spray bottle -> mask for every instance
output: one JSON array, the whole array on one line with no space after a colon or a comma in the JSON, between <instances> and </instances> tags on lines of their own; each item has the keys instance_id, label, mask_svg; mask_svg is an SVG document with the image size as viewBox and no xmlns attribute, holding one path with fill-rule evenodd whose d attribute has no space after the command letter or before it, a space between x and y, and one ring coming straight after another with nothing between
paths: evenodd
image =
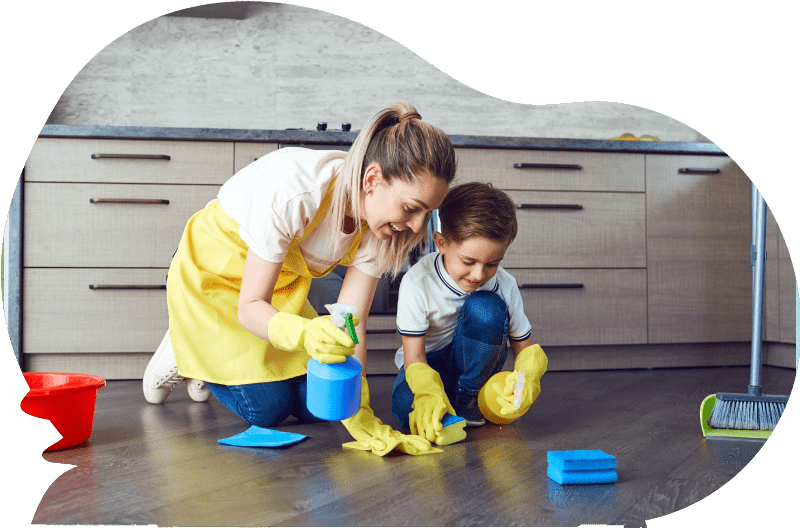
<instances>
[{"instance_id":1,"label":"spray bottle","mask_svg":"<svg viewBox=\"0 0 800 528\"><path fill-rule=\"evenodd\" d=\"M313 359L309 360L307 370L307 406L313 415L321 419L333 421L343 420L350 417L356 413L360 407L361 391L361 380L362 364L354 357L349 355L344 362L331 364L321 363ZM354 342L358 344L352 319L352 314L356 308L344 303L326 304L325 308L331 313L331 321L340 329L349 333Z\"/></svg>"}]
</instances>

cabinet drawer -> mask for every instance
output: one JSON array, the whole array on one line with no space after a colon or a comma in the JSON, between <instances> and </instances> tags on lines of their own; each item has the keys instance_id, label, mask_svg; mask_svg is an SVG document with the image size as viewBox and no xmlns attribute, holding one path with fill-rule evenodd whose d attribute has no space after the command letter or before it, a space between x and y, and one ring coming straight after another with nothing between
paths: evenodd
<instances>
[{"instance_id":1,"label":"cabinet drawer","mask_svg":"<svg viewBox=\"0 0 800 528\"><path fill-rule=\"evenodd\" d=\"M601 193L563 192L507 191L517 207L518 230L516 239L508 249L501 265L505 268L568 268L577 267L600 268L645 268L646 261L645 195L640 193Z\"/></svg>"},{"instance_id":2,"label":"cabinet drawer","mask_svg":"<svg viewBox=\"0 0 800 528\"><path fill-rule=\"evenodd\" d=\"M131 270L99 269L26 269L23 278L24 327L23 346L25 354L48 353L144 352L155 352L168 327L168 315L166 301L166 269ZM132 289L102 289L110 286L124 286Z\"/></svg>"},{"instance_id":3,"label":"cabinet drawer","mask_svg":"<svg viewBox=\"0 0 800 528\"><path fill-rule=\"evenodd\" d=\"M574 345L633 344L647 342L647 299L646 270L508 270L517 280L523 300L525 312L532 326L532 339L543 346Z\"/></svg>"},{"instance_id":4,"label":"cabinet drawer","mask_svg":"<svg viewBox=\"0 0 800 528\"><path fill-rule=\"evenodd\" d=\"M24 185L24 267L168 267L188 219L216 197L219 186L34 183ZM136 203L122 203L102 200L132 200Z\"/></svg>"},{"instance_id":5,"label":"cabinet drawer","mask_svg":"<svg viewBox=\"0 0 800 528\"><path fill-rule=\"evenodd\" d=\"M233 142L210 142L82 139L39 138L26 162L25 181L144 183L166 183L223 184L231 177L233 169Z\"/></svg>"},{"instance_id":6,"label":"cabinet drawer","mask_svg":"<svg viewBox=\"0 0 800 528\"><path fill-rule=\"evenodd\" d=\"M234 148L234 173L237 172L259 158L278 149L277 143L235 143Z\"/></svg>"},{"instance_id":7,"label":"cabinet drawer","mask_svg":"<svg viewBox=\"0 0 800 528\"><path fill-rule=\"evenodd\" d=\"M602 191L644 192L644 154L631 154L491 149L472 149L456 148L458 163L458 183L474 181L490 182L496 187L504 189L536 190Z\"/></svg>"}]
</instances>

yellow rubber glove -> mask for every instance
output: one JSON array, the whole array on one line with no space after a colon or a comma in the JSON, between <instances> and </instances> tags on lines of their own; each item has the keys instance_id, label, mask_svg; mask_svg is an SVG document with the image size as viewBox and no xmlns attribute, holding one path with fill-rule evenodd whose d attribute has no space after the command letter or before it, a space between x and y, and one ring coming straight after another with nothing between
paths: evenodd
<instances>
[{"instance_id":1,"label":"yellow rubber glove","mask_svg":"<svg viewBox=\"0 0 800 528\"><path fill-rule=\"evenodd\" d=\"M541 392L540 379L547 369L548 360L542 349L537 343L522 350L515 359L515 370L506 376L504 385L499 383L494 383L492 387L499 394L497 401L501 407L500 414L504 416L520 416L526 413ZM514 386L517 382L519 373L524 368L524 389L519 410L514 408Z\"/></svg>"},{"instance_id":2,"label":"yellow rubber glove","mask_svg":"<svg viewBox=\"0 0 800 528\"><path fill-rule=\"evenodd\" d=\"M296 352L305 351L314 359L322 363L340 363L345 361L347 356L354 354L355 344L348 334L337 327L331 322L329 317L319 317L312 319L307 319L300 316L283 312L278 312L271 318L268 329L268 336L271 343L276 347L283 350Z\"/></svg>"},{"instance_id":3,"label":"yellow rubber glove","mask_svg":"<svg viewBox=\"0 0 800 528\"><path fill-rule=\"evenodd\" d=\"M369 405L369 391L366 378L362 377L361 403L360 408L355 415L342 422L356 441L343 444L343 448L365 451L371 451L381 457L394 450L413 455L423 455L443 452L442 450L432 446L429 441L419 436L413 435L405 435L382 423L380 419L375 416Z\"/></svg>"},{"instance_id":4,"label":"yellow rubber glove","mask_svg":"<svg viewBox=\"0 0 800 528\"><path fill-rule=\"evenodd\" d=\"M414 395L412 406L412 411L409 415L409 426L412 434L419 435L434 443L438 435L443 428L441 421L446 412L456 415L455 411L448 399L440 375L426 363L417 362L410 365L405 372L406 381Z\"/></svg>"}]
</instances>

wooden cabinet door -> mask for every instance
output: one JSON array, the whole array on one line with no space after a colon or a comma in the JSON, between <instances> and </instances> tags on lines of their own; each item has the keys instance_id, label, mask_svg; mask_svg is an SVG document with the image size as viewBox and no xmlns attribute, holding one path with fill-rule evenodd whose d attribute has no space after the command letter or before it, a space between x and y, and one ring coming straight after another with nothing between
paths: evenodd
<instances>
[{"instance_id":1,"label":"wooden cabinet door","mask_svg":"<svg viewBox=\"0 0 800 528\"><path fill-rule=\"evenodd\" d=\"M749 257L751 236L750 181L739 167L727 157L646 155L648 307L649 342L654 343L749 341L751 337L751 304L752 274Z\"/></svg>"},{"instance_id":2,"label":"wooden cabinet door","mask_svg":"<svg viewBox=\"0 0 800 528\"><path fill-rule=\"evenodd\" d=\"M767 219L766 250L767 256L765 263L764 294L762 320L762 341L780 341L780 314L779 255L778 247L779 243L779 229L772 213L768 208Z\"/></svg>"},{"instance_id":3,"label":"wooden cabinet door","mask_svg":"<svg viewBox=\"0 0 800 528\"><path fill-rule=\"evenodd\" d=\"M795 271L789 255L788 247L782 234L779 229L779 245L778 249L779 263L780 315L780 332L779 341L787 343L796 343L797 326L796 319L796 292L797 284Z\"/></svg>"}]
</instances>

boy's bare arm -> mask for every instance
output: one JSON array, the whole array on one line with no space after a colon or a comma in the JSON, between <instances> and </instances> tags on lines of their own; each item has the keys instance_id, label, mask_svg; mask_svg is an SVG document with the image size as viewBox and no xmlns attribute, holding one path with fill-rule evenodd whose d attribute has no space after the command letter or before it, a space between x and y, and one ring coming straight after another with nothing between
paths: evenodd
<instances>
[{"instance_id":1,"label":"boy's bare arm","mask_svg":"<svg viewBox=\"0 0 800 528\"><path fill-rule=\"evenodd\" d=\"M529 337L522 341L516 341L510 340L511 347L514 358L516 358L519 353L524 349L534 344L532 338L533 337Z\"/></svg>"},{"instance_id":2,"label":"boy's bare arm","mask_svg":"<svg viewBox=\"0 0 800 528\"><path fill-rule=\"evenodd\" d=\"M425 336L402 336L402 340L404 352L404 369L408 369L411 364L418 362L427 363L425 349Z\"/></svg>"}]
</instances>

